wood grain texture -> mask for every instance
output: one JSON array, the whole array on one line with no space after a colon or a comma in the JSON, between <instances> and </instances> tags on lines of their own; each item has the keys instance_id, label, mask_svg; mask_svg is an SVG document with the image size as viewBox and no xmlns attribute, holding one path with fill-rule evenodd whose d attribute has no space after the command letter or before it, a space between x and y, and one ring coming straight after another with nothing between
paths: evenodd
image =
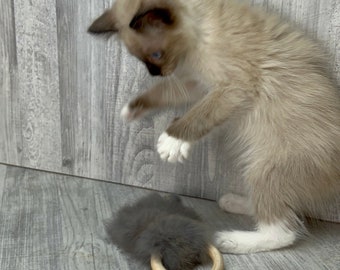
<instances>
[{"instance_id":1,"label":"wood grain texture","mask_svg":"<svg viewBox=\"0 0 340 270\"><path fill-rule=\"evenodd\" d=\"M15 0L11 2L14 8L16 47L16 54L18 65L18 83L19 99L15 101L20 105L22 147L22 157L20 165L51 170L60 166L60 154L61 150L60 129L59 102L58 62L57 55L57 38L55 1L48 1L34 0L30 1L22 0Z\"/></svg>"},{"instance_id":2,"label":"wood grain texture","mask_svg":"<svg viewBox=\"0 0 340 270\"><path fill-rule=\"evenodd\" d=\"M8 270L57 270L61 269L66 270L109 270L116 269L125 270L146 269L121 253L113 246L106 241L103 224L103 220L110 218L125 204L130 204L143 196L149 195L151 191L109 183L15 167L0 165L0 218L1 222L0 231L0 268ZM340 259L338 251L340 247L340 225L323 222L311 229L313 236L303 239L295 246L285 250L249 255L224 255L226 268L231 270L256 269L270 270L275 269L293 270L316 269L339 269ZM244 216L222 213L214 202L184 197L183 202L196 210L210 227L217 230L232 229L251 229L253 225L250 219ZM209 266L201 269L209 269Z\"/></svg>"},{"instance_id":3,"label":"wood grain texture","mask_svg":"<svg viewBox=\"0 0 340 270\"><path fill-rule=\"evenodd\" d=\"M15 22L14 17L14 7L12 2L6 0L0 4L0 87L0 160L15 164L21 164L22 141L21 136L20 102L19 101L20 95L17 80L18 82L18 68L16 50Z\"/></svg>"},{"instance_id":4,"label":"wood grain texture","mask_svg":"<svg viewBox=\"0 0 340 270\"><path fill-rule=\"evenodd\" d=\"M232 162L224 146L222 132L209 135L195 146L188 161L183 164L168 164L161 162L155 149L158 137L174 117L181 115L182 110L172 110L156 113L142 120L128 125L120 119L120 111L124 104L146 88L152 81L142 64L128 54L124 46L114 37L94 37L86 33L87 27L104 9L109 7L113 1L47 0L5 0L0 9L1 18L0 33L1 95L0 106L0 162L104 180L165 191L212 199L216 199L227 191L242 192L242 182L237 171L231 166ZM331 70L340 82L340 2L336 0L251 0L252 3L276 12L301 27L309 35L320 40L327 51L331 54L330 61ZM340 221L340 206L333 208L327 218Z\"/></svg>"}]
</instances>

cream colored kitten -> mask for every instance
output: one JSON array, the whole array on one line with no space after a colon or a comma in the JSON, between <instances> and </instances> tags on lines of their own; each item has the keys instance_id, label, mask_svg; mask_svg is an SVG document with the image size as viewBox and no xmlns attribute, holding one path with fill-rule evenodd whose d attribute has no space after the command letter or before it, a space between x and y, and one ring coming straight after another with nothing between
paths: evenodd
<instances>
[{"instance_id":1,"label":"cream colored kitten","mask_svg":"<svg viewBox=\"0 0 340 270\"><path fill-rule=\"evenodd\" d=\"M324 57L316 44L287 24L272 16L248 6L227 0L117 0L114 5L93 23L88 31L97 33L110 31L117 32L131 53L144 62L152 75L167 76L163 81L125 106L122 112L123 117L130 120L135 119L151 109L181 104L185 102L195 102L191 109L180 118L175 120L159 138L157 149L162 159L172 162L182 161L188 156L191 145L215 128L225 122L229 128L227 136L238 158L251 200L232 194L223 195L219 203L223 210L254 215L258 225L256 231L247 232L241 231L221 232L216 235L216 241L221 251L235 253L258 252L281 248L292 244L304 227L298 215L312 212L334 195L339 195L340 177L340 96L325 70Z\"/></svg>"}]
</instances>

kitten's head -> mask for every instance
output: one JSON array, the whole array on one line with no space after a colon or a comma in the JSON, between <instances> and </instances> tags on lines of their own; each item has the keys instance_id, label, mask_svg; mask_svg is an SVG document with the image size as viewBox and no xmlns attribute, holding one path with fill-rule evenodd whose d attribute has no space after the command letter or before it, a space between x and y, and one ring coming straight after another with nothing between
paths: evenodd
<instances>
[{"instance_id":1,"label":"kitten's head","mask_svg":"<svg viewBox=\"0 0 340 270\"><path fill-rule=\"evenodd\" d=\"M181 26L181 20L180 15L181 9L176 0L117 0L111 9L107 10L98 18L93 22L88 31L92 33L103 33L108 32L117 33L124 42L130 52L145 63L151 75L158 75L163 76L170 75L175 69L186 50L187 46L186 41L187 39Z\"/></svg>"}]
</instances>

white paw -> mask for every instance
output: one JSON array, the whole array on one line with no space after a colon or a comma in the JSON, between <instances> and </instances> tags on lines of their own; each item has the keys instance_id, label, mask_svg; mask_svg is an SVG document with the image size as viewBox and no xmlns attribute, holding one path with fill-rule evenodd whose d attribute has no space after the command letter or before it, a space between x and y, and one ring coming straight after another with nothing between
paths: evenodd
<instances>
[{"instance_id":1,"label":"white paw","mask_svg":"<svg viewBox=\"0 0 340 270\"><path fill-rule=\"evenodd\" d=\"M160 136L158 140L157 146L157 150L160 155L161 159L173 163L178 161L182 163L184 160L188 158L189 152L191 145L190 143L170 136L165 132L163 132Z\"/></svg>"},{"instance_id":2,"label":"white paw","mask_svg":"<svg viewBox=\"0 0 340 270\"><path fill-rule=\"evenodd\" d=\"M215 235L215 244L218 249L223 253L238 253L234 251L238 250L237 249L237 241L231 237L233 232L217 232Z\"/></svg>"},{"instance_id":3,"label":"white paw","mask_svg":"<svg viewBox=\"0 0 340 270\"><path fill-rule=\"evenodd\" d=\"M243 248L243 250L240 250L239 244L237 239L237 236L235 236L235 232L230 232L226 231L224 232L217 232L215 235L215 244L218 249L223 253L246 253L250 252Z\"/></svg>"},{"instance_id":4,"label":"white paw","mask_svg":"<svg viewBox=\"0 0 340 270\"><path fill-rule=\"evenodd\" d=\"M142 107L144 106L136 106L130 105L134 102L125 104L121 111L121 118L123 118L125 120L130 121L135 120L143 116L147 111L147 110Z\"/></svg>"},{"instance_id":5,"label":"white paw","mask_svg":"<svg viewBox=\"0 0 340 270\"><path fill-rule=\"evenodd\" d=\"M121 118L125 119L126 120L130 120L131 116L131 113L129 108L129 104L125 104L121 111Z\"/></svg>"}]
</instances>

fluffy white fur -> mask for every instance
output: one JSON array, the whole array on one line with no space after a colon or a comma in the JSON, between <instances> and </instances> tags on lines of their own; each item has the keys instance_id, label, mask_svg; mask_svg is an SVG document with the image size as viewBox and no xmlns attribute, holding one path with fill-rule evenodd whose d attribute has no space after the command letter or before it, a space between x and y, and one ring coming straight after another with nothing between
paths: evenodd
<instances>
[{"instance_id":1,"label":"fluffy white fur","mask_svg":"<svg viewBox=\"0 0 340 270\"><path fill-rule=\"evenodd\" d=\"M177 161L182 163L184 160L188 158L189 152L191 145L190 143L170 136L165 132L164 132L160 135L157 146L157 150L160 155L161 159L172 163L177 162Z\"/></svg>"},{"instance_id":2,"label":"fluffy white fur","mask_svg":"<svg viewBox=\"0 0 340 270\"><path fill-rule=\"evenodd\" d=\"M259 224L257 231L252 232L242 231L220 232L216 234L216 244L221 252L230 253L236 253L240 254L257 252L273 250L281 248L293 244L297 237L296 233L288 228L283 221L281 221L274 224L269 225L265 224Z\"/></svg>"},{"instance_id":3,"label":"fluffy white fur","mask_svg":"<svg viewBox=\"0 0 340 270\"><path fill-rule=\"evenodd\" d=\"M131 112L130 112L128 104L125 104L121 111L121 118L126 119L124 120L129 120L131 117Z\"/></svg>"}]
</instances>

